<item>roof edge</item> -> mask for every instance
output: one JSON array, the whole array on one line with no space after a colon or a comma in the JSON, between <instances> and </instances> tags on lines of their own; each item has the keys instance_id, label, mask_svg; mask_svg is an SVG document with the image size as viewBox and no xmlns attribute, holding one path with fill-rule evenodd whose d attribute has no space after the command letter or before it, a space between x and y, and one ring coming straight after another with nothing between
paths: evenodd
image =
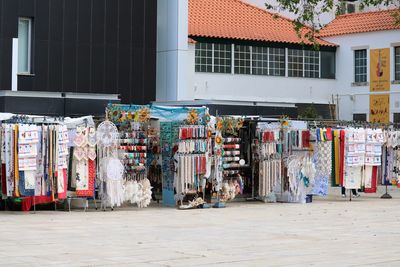
<instances>
[{"instance_id":1,"label":"roof edge","mask_svg":"<svg viewBox=\"0 0 400 267\"><path fill-rule=\"evenodd\" d=\"M193 39L193 37L212 38L230 40L252 41L261 42L281 43L288 44L295 44L302 45L301 41L297 42L283 41L272 41L260 39L241 38L239 37L233 38L235 37L226 38L218 36L214 36L195 34L191 34L189 35L188 36L189 40L187 41L190 43L196 43L196 40ZM316 38L319 40L326 43L327 44L317 44L324 47L339 47L339 45L321 38ZM304 43L303 45L312 46L313 44L309 43L311 44Z\"/></svg>"}]
</instances>

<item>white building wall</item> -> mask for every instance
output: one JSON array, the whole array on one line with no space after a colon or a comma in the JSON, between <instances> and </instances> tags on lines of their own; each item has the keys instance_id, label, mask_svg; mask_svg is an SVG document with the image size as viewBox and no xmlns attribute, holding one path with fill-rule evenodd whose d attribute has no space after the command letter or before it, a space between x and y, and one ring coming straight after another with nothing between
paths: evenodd
<instances>
[{"instance_id":1,"label":"white building wall","mask_svg":"<svg viewBox=\"0 0 400 267\"><path fill-rule=\"evenodd\" d=\"M354 50L367 48L367 82L369 82L370 70L370 59L369 57L370 49L385 48L390 48L390 69L391 71L390 80L394 81L394 46L400 46L400 30L390 30L388 31L362 33L328 37L323 38L326 40L340 45L336 54L336 79L337 81L335 94L339 94L339 119L348 120L352 120L352 113L363 113L367 114L367 120L369 115L369 85L365 86L356 86L352 84L354 81ZM393 120L393 113L400 113L400 84L395 84L391 83L391 89L390 104L391 120Z\"/></svg>"},{"instance_id":2,"label":"white building wall","mask_svg":"<svg viewBox=\"0 0 400 267\"><path fill-rule=\"evenodd\" d=\"M156 97L158 101L172 101L185 96L179 95L186 92L178 89L187 87L187 78L188 38L188 0L158 0L157 15L157 66Z\"/></svg>"},{"instance_id":3,"label":"white building wall","mask_svg":"<svg viewBox=\"0 0 400 267\"><path fill-rule=\"evenodd\" d=\"M188 76L189 82L187 98L178 100L191 100L195 99L212 100L222 100L241 101L262 102L293 103L318 103L325 104L332 103L332 93L335 89L336 80L332 79L303 78L283 77L255 75L228 74L195 72L195 44L189 44L189 53L190 56L188 66L189 75Z\"/></svg>"}]
</instances>

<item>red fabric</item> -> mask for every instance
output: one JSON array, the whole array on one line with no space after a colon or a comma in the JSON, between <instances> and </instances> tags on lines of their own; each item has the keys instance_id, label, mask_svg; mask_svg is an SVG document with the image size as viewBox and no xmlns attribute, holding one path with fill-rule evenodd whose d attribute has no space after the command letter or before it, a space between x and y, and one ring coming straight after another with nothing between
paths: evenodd
<instances>
[{"instance_id":1,"label":"red fabric","mask_svg":"<svg viewBox=\"0 0 400 267\"><path fill-rule=\"evenodd\" d=\"M222 147L225 149L239 149L240 147L240 145L238 144L226 144Z\"/></svg>"},{"instance_id":2,"label":"red fabric","mask_svg":"<svg viewBox=\"0 0 400 267\"><path fill-rule=\"evenodd\" d=\"M35 205L46 203L50 203L54 202L51 196L37 196L33 197L26 197L22 198L21 206L21 210L26 212L30 210L34 203L35 202ZM34 197L35 199L35 201L33 201Z\"/></svg>"},{"instance_id":3,"label":"red fabric","mask_svg":"<svg viewBox=\"0 0 400 267\"><path fill-rule=\"evenodd\" d=\"M377 173L378 169L377 166L373 166L372 173L371 188L365 188L364 191L366 193L376 193L377 189Z\"/></svg>"},{"instance_id":4,"label":"red fabric","mask_svg":"<svg viewBox=\"0 0 400 267\"><path fill-rule=\"evenodd\" d=\"M311 145L309 144L310 138L310 132L308 131L302 131L302 142L303 148L307 148Z\"/></svg>"},{"instance_id":5,"label":"red fabric","mask_svg":"<svg viewBox=\"0 0 400 267\"><path fill-rule=\"evenodd\" d=\"M88 190L76 190L76 194L77 196L86 197L93 197L94 195L94 187L96 172L96 165L95 161L91 160L89 160L88 163L88 174L89 172Z\"/></svg>"},{"instance_id":6,"label":"red fabric","mask_svg":"<svg viewBox=\"0 0 400 267\"><path fill-rule=\"evenodd\" d=\"M3 195L7 195L6 177L6 168L5 164L2 164L1 179L2 189L2 193Z\"/></svg>"},{"instance_id":7,"label":"red fabric","mask_svg":"<svg viewBox=\"0 0 400 267\"><path fill-rule=\"evenodd\" d=\"M339 169L340 175L340 185L343 186L344 182L344 156L345 138L345 130L340 130L340 141L339 139L340 145L340 160L339 158L340 164L340 171Z\"/></svg>"},{"instance_id":8,"label":"red fabric","mask_svg":"<svg viewBox=\"0 0 400 267\"><path fill-rule=\"evenodd\" d=\"M187 139L187 128L182 128L181 137L181 139Z\"/></svg>"},{"instance_id":9,"label":"red fabric","mask_svg":"<svg viewBox=\"0 0 400 267\"><path fill-rule=\"evenodd\" d=\"M331 141L332 139L332 128L327 128L326 131L326 136L328 141Z\"/></svg>"},{"instance_id":10,"label":"red fabric","mask_svg":"<svg viewBox=\"0 0 400 267\"><path fill-rule=\"evenodd\" d=\"M60 199L65 199L67 196L67 169L64 169L62 170L64 178L62 182L63 182L64 186L64 192L60 193L57 193L57 198ZM60 177L61 176L57 175L57 179L60 179Z\"/></svg>"},{"instance_id":11,"label":"red fabric","mask_svg":"<svg viewBox=\"0 0 400 267\"><path fill-rule=\"evenodd\" d=\"M206 170L206 165L207 165L206 161L206 157L204 155L202 158L202 172L204 175L207 171Z\"/></svg>"}]
</instances>

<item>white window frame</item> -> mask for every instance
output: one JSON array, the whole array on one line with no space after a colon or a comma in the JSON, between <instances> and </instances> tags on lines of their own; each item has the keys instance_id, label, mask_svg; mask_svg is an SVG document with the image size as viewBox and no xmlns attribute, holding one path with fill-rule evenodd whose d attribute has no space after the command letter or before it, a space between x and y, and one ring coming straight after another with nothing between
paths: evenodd
<instances>
[{"instance_id":1,"label":"white window frame","mask_svg":"<svg viewBox=\"0 0 400 267\"><path fill-rule=\"evenodd\" d=\"M368 66L369 62L368 57L368 49L362 48L360 49L354 49L353 52L353 74L354 78L353 79L356 84L360 83L364 83L368 82L369 79L368 74ZM365 50L365 58L361 58L358 60L363 59L365 59L366 62L365 67L366 71L365 73L357 74L356 57L356 53L364 50ZM359 76L364 76L365 74L365 81L355 81L357 80L356 77ZM360 68L364 67L365 66L361 65L357 67Z\"/></svg>"},{"instance_id":2,"label":"white window frame","mask_svg":"<svg viewBox=\"0 0 400 267\"><path fill-rule=\"evenodd\" d=\"M308 50L303 50L303 77L306 78L310 78L314 79L316 78L320 78L321 74L321 55L320 51ZM311 71L311 69L307 70L306 65L312 66L316 66L317 65L315 62L311 63L312 62L306 63L306 57L310 58L309 59L313 58L318 60L318 69L314 69L314 67ZM306 73L307 71L311 73L319 72L317 73L319 74L315 77L307 77ZM310 55L306 56L306 52L313 52L317 53L317 57L316 55L315 57Z\"/></svg>"},{"instance_id":3,"label":"white window frame","mask_svg":"<svg viewBox=\"0 0 400 267\"><path fill-rule=\"evenodd\" d=\"M393 70L394 74L393 80L397 82L398 81L400 81L400 77L396 77L396 73L397 75L400 71L400 59L399 60L398 62L395 61L399 58L400 58L400 44L398 46L394 46L393 51L394 58L393 63L394 61L394 66ZM399 55L396 54L396 50L398 49L399 51Z\"/></svg>"},{"instance_id":4,"label":"white window frame","mask_svg":"<svg viewBox=\"0 0 400 267\"><path fill-rule=\"evenodd\" d=\"M28 48L27 55L28 59L27 66L28 71L26 72L20 72L18 69L17 74L20 75L27 75L32 74L31 65L31 58L32 40L32 18L28 17L19 17L18 20L18 26L20 21L28 21ZM19 57L19 52L18 55Z\"/></svg>"}]
</instances>

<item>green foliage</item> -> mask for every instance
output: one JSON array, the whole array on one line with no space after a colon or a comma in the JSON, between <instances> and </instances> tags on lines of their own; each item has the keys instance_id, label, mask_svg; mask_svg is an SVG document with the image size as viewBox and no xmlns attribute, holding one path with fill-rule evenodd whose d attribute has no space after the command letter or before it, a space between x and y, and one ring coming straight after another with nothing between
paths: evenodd
<instances>
[{"instance_id":1,"label":"green foliage","mask_svg":"<svg viewBox=\"0 0 400 267\"><path fill-rule=\"evenodd\" d=\"M314 105L310 105L306 107L298 116L299 119L316 119L320 116L319 115Z\"/></svg>"},{"instance_id":2,"label":"green foliage","mask_svg":"<svg viewBox=\"0 0 400 267\"><path fill-rule=\"evenodd\" d=\"M268 10L284 11L288 11L298 16L293 22L294 28L299 36L309 40L310 42L314 43L314 48L318 49L315 36L318 34L318 30L323 27L319 20L319 16L323 13L336 11L337 15L343 14L345 6L342 1L328 0L276 0L278 6L274 7L269 4L264 4ZM361 10L368 6L375 6L382 5L400 8L400 0L361 0L360 5ZM400 11L394 13L395 23L396 25L400 25ZM306 27L307 31L302 30Z\"/></svg>"}]
</instances>

